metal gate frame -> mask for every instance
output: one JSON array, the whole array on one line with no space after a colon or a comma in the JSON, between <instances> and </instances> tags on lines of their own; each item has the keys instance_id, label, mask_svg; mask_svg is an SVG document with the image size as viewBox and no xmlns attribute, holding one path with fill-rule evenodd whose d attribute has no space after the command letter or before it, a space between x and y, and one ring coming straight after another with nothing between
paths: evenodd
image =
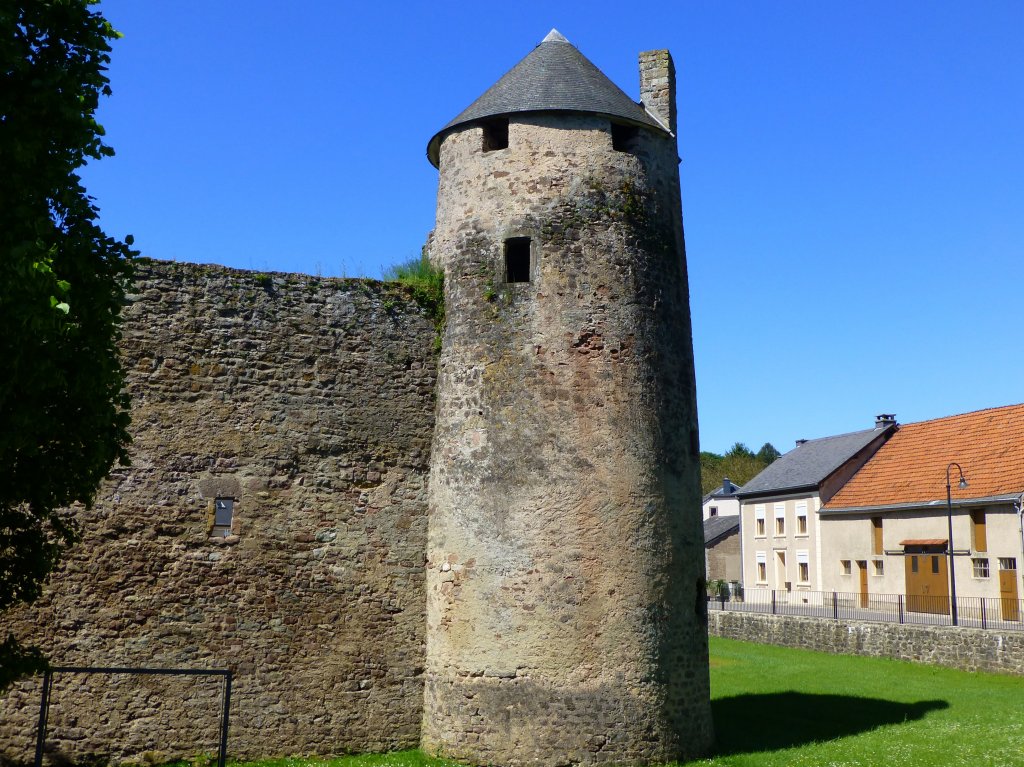
<instances>
[{"instance_id":1,"label":"metal gate frame","mask_svg":"<svg viewBox=\"0 0 1024 767\"><path fill-rule=\"evenodd\" d=\"M205 676L218 676L225 677L218 762L218 767L225 767L227 749L232 673L230 669L165 669L149 668L54 666L44 671L37 735L37 740L34 767L41 767L48 719L50 693L53 675L57 673L159 675Z\"/></svg>"}]
</instances>

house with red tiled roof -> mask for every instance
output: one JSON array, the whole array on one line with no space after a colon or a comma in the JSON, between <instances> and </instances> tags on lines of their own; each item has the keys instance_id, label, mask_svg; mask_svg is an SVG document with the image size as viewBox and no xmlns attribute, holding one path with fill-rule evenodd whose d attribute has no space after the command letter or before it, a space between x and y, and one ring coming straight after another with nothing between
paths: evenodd
<instances>
[{"instance_id":1,"label":"house with red tiled roof","mask_svg":"<svg viewBox=\"0 0 1024 767\"><path fill-rule=\"evenodd\" d=\"M870 594L904 594L908 611L950 613L951 584L963 611L989 597L1003 620L1020 620L1021 564L1024 559L1022 512L1024 508L1024 403L898 426L895 434L819 509L824 590L859 593L866 599ZM950 545L954 578L950 579Z\"/></svg>"}]
</instances>

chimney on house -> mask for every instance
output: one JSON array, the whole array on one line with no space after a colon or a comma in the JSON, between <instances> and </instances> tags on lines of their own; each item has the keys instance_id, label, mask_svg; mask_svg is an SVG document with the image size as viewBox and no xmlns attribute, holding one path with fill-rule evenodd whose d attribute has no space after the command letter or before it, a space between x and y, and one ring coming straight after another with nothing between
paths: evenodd
<instances>
[{"instance_id":1,"label":"chimney on house","mask_svg":"<svg viewBox=\"0 0 1024 767\"><path fill-rule=\"evenodd\" d=\"M672 134L676 136L677 125L675 69L672 58L668 50L652 50L639 53L640 87L640 100L643 107L666 127Z\"/></svg>"},{"instance_id":2,"label":"chimney on house","mask_svg":"<svg viewBox=\"0 0 1024 767\"><path fill-rule=\"evenodd\" d=\"M875 429L880 429L897 424L895 414L880 414L876 416L875 425Z\"/></svg>"},{"instance_id":3,"label":"chimney on house","mask_svg":"<svg viewBox=\"0 0 1024 767\"><path fill-rule=\"evenodd\" d=\"M726 476L723 480L723 494L728 495L733 492L733 483Z\"/></svg>"},{"instance_id":4,"label":"chimney on house","mask_svg":"<svg viewBox=\"0 0 1024 767\"><path fill-rule=\"evenodd\" d=\"M809 440L805 439L798 439L794 442L796 442L796 446L799 447L806 443Z\"/></svg>"}]
</instances>

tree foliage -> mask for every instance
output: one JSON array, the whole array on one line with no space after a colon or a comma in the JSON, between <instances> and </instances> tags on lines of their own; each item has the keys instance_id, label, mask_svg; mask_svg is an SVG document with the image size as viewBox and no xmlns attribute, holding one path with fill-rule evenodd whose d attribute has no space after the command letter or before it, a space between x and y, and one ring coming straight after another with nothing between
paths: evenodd
<instances>
[{"instance_id":1,"label":"tree foliage","mask_svg":"<svg viewBox=\"0 0 1024 767\"><path fill-rule=\"evenodd\" d=\"M773 462L782 455L780 453L771 443L765 443L756 454L757 459L767 465Z\"/></svg>"},{"instance_id":2,"label":"tree foliage","mask_svg":"<svg viewBox=\"0 0 1024 767\"><path fill-rule=\"evenodd\" d=\"M0 11L0 361L0 610L36 599L62 553L78 536L72 516L61 510L75 503L90 504L99 484L115 461L127 462L128 403L117 348L119 316L134 254L129 244L106 236L96 224L97 209L76 172L86 161L112 155L94 115L101 95L110 94L106 72L110 40L119 36L87 0L3 0ZM7 638L0 645L0 690L19 674L41 668L42 655Z\"/></svg>"},{"instance_id":3,"label":"tree foliage","mask_svg":"<svg viewBox=\"0 0 1024 767\"><path fill-rule=\"evenodd\" d=\"M781 455L770 443L766 443L756 454L741 442L737 442L723 455L702 451L700 455L702 493L706 494L722 486L723 479L727 477L736 485L743 485L759 473Z\"/></svg>"}]
</instances>

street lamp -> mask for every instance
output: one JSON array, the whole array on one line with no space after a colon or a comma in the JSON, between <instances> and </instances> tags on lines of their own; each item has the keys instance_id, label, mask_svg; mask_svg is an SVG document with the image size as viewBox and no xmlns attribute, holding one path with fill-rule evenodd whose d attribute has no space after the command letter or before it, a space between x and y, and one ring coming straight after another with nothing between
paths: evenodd
<instances>
[{"instance_id":1,"label":"street lamp","mask_svg":"<svg viewBox=\"0 0 1024 767\"><path fill-rule=\"evenodd\" d=\"M964 476L962 469L958 463L952 462L947 466L946 475L947 505L948 539L947 550L950 579L951 605L951 617L953 625L958 625L958 617L953 549L952 514L950 469L955 466L960 474L958 486L961 490L967 488L968 484Z\"/></svg>"}]
</instances>

